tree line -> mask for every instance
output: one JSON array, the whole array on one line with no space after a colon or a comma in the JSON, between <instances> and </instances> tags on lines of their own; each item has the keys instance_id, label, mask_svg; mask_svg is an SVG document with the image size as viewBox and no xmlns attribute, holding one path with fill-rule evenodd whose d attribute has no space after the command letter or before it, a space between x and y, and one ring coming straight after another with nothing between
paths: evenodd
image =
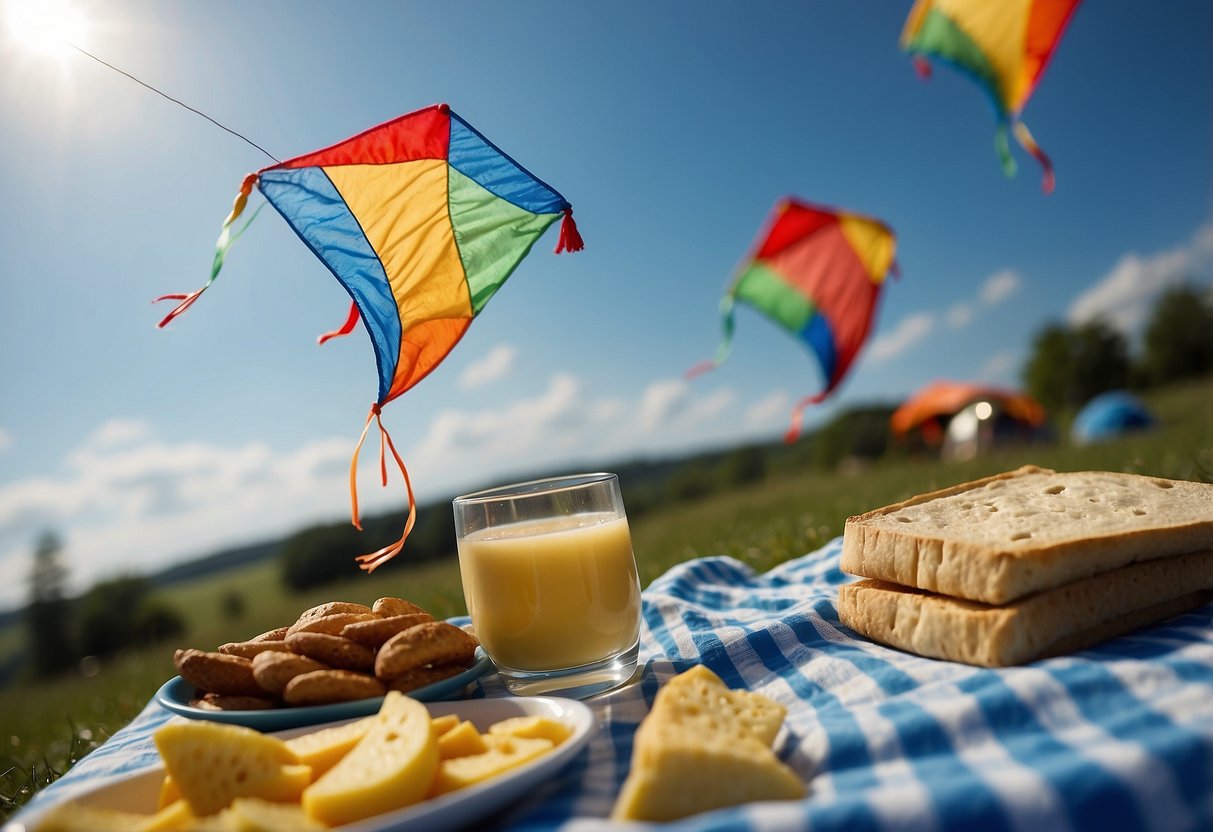
<instances>
[{"instance_id":1,"label":"tree line","mask_svg":"<svg viewBox=\"0 0 1213 832\"><path fill-rule=\"evenodd\" d=\"M1125 335L1104 320L1097 319L1077 325L1051 323L1039 330L1033 340L1021 378L1026 390L1049 410L1076 409L1098 394L1115 389L1143 389L1206 375L1213 371L1213 303L1208 292L1202 293L1189 286L1179 286L1164 292L1153 306L1135 356Z\"/></svg>"}]
</instances>

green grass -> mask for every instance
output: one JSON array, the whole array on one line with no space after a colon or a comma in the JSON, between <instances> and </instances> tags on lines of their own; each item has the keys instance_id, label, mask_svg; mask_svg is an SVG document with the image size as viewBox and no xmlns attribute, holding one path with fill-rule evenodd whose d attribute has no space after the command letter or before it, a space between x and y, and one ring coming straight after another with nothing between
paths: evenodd
<instances>
[{"instance_id":1,"label":"green grass","mask_svg":"<svg viewBox=\"0 0 1213 832\"><path fill-rule=\"evenodd\" d=\"M752 486L654 510L635 519L631 528L642 581L646 585L676 563L708 555L730 555L761 571L816 548L841 533L846 517L926 491L1031 463L1063 470L1116 470L1181 479L1198 479L1198 466L1213 471L1213 383L1206 381L1159 391L1148 400L1163 424L1159 430L1100 445L1077 447L1065 443L1003 451L964 463L950 464L928 459L891 459L848 474L813 471L785 473ZM107 661L94 677L72 676L24 684L0 691L0 772L10 771L0 782L0 812L25 800L19 789L37 788L134 717L164 680L173 675L172 645L129 652ZM466 612L455 559L423 564L394 563L370 577L355 575L343 582L302 594L291 595L279 583L276 563L259 564L163 590L163 599L187 616L188 632L181 645L211 649L224 641L241 640L293 620L304 608L332 599L369 602L385 594L410 598L441 618ZM244 596L245 614L235 620L223 613L222 599L232 590Z\"/></svg>"}]
</instances>

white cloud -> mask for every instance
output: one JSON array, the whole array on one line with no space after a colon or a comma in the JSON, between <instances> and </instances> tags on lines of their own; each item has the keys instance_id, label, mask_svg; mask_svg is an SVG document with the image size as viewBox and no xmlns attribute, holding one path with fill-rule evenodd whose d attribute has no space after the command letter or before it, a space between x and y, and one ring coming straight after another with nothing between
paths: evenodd
<instances>
[{"instance_id":1,"label":"white cloud","mask_svg":"<svg viewBox=\"0 0 1213 832\"><path fill-rule=\"evenodd\" d=\"M115 419L90 432L46 474L0 484L0 608L22 603L33 542L43 530L55 530L65 541L64 558L76 592L99 579L125 572L147 572L233 546L286 535L309 524L340 521L348 517L348 468L354 437L318 438L284 450L257 441L231 446L207 441L166 442L147 424ZM680 379L658 380L633 397L591 396L579 376L555 373L535 394L478 411L444 410L413 435L385 420L409 469L419 502L424 505L462 489L563 466L593 466L646 450L663 453L734 434L740 423L730 417L738 395L730 387L698 391ZM378 488L376 438L373 429L362 452L357 479L363 516L403 508L405 491L389 460L389 487Z\"/></svg>"},{"instance_id":2,"label":"white cloud","mask_svg":"<svg viewBox=\"0 0 1213 832\"><path fill-rule=\"evenodd\" d=\"M12 445L12 434L2 428L0 428L0 452L2 452Z\"/></svg>"},{"instance_id":3,"label":"white cloud","mask_svg":"<svg viewBox=\"0 0 1213 832\"><path fill-rule=\"evenodd\" d=\"M150 428L145 421L131 419L115 418L104 423L90 434L87 444L97 448L110 448L138 441L144 439L150 435Z\"/></svg>"},{"instance_id":4,"label":"white cloud","mask_svg":"<svg viewBox=\"0 0 1213 832\"><path fill-rule=\"evenodd\" d=\"M1068 310L1067 319L1071 324L1083 324L1099 317L1126 333L1133 333L1144 323L1155 299L1165 289L1194 280L1206 280L1213 257L1213 223L1199 228L1189 242L1181 246L1149 256L1130 253L1123 256L1109 273L1077 297Z\"/></svg>"},{"instance_id":5,"label":"white cloud","mask_svg":"<svg viewBox=\"0 0 1213 832\"><path fill-rule=\"evenodd\" d=\"M997 384L1007 384L1011 383L1011 377L1017 366L1019 359L1016 353L1010 350L1005 350L996 353L989 357L978 370L976 376L978 380L988 383Z\"/></svg>"},{"instance_id":6,"label":"white cloud","mask_svg":"<svg viewBox=\"0 0 1213 832\"><path fill-rule=\"evenodd\" d=\"M28 569L29 550L38 534L51 528L65 539L65 562L77 591L100 578L122 572L142 572L262 537L276 536L313 521L334 519L342 514L343 481L353 444L348 438L314 440L290 451L274 452L259 442L232 447L196 442L169 444L156 439L146 427L138 432L107 422L67 455L60 473L12 482L0 488L0 577ZM19 604L24 583L0 586L0 605Z\"/></svg>"},{"instance_id":7,"label":"white cloud","mask_svg":"<svg viewBox=\"0 0 1213 832\"><path fill-rule=\"evenodd\" d=\"M935 326L935 314L927 312L920 312L902 319L892 330L873 339L867 353L868 359L873 362L880 362L897 356L925 338Z\"/></svg>"},{"instance_id":8,"label":"white cloud","mask_svg":"<svg viewBox=\"0 0 1213 832\"><path fill-rule=\"evenodd\" d=\"M497 344L483 358L468 365L457 380L461 389L469 389L487 384L504 378L510 375L514 369L516 357L516 350L511 344Z\"/></svg>"},{"instance_id":9,"label":"white cloud","mask_svg":"<svg viewBox=\"0 0 1213 832\"><path fill-rule=\"evenodd\" d=\"M786 425L792 407L790 395L785 391L775 391L749 406L743 416L743 423L749 428L767 428L775 426Z\"/></svg>"},{"instance_id":10,"label":"white cloud","mask_svg":"<svg viewBox=\"0 0 1213 832\"><path fill-rule=\"evenodd\" d=\"M973 320L974 314L974 309L972 304L967 302L959 302L952 305L949 309L947 315L947 321L949 326L953 328L960 328L967 325Z\"/></svg>"},{"instance_id":11,"label":"white cloud","mask_svg":"<svg viewBox=\"0 0 1213 832\"><path fill-rule=\"evenodd\" d=\"M983 304L988 308L996 305L1017 292L1021 284L1021 279L1015 271L1010 269L1005 269L990 276L984 283L980 291L980 297Z\"/></svg>"},{"instance_id":12,"label":"white cloud","mask_svg":"<svg viewBox=\"0 0 1213 832\"><path fill-rule=\"evenodd\" d=\"M456 467L459 460L466 458L479 468L507 465L513 460L518 467L526 467L528 461L543 458L555 450L568 448L574 440L580 441L586 427L614 415L615 410L609 402L595 405L587 402L583 382L571 374L557 374L550 379L547 388L536 397L517 400L503 407L480 411L443 410L436 416L412 454L419 470L423 468L439 471ZM450 472L446 470L444 479L450 480Z\"/></svg>"},{"instance_id":13,"label":"white cloud","mask_svg":"<svg viewBox=\"0 0 1213 832\"><path fill-rule=\"evenodd\" d=\"M669 422L681 413L691 399L691 389L689 384L681 378L659 380L651 383L643 391L638 411L639 425L644 432L651 433Z\"/></svg>"}]
</instances>

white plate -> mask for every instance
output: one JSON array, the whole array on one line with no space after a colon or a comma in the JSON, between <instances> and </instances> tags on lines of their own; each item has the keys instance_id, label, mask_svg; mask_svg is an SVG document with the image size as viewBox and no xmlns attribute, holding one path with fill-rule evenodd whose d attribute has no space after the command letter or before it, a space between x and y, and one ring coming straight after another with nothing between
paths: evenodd
<instances>
[{"instance_id":1,"label":"white plate","mask_svg":"<svg viewBox=\"0 0 1213 832\"><path fill-rule=\"evenodd\" d=\"M572 735L554 750L511 771L477 785L428 800L407 808L336 828L344 832L436 832L461 827L489 814L553 778L555 774L569 763L589 740L595 720L591 710L579 701L552 697L509 697L490 699L427 703L431 716L453 713L472 722L482 732L495 722L518 716L544 716L561 721L572 729ZM164 770L163 764L156 764L79 794L72 799L92 806L149 814L155 813ZM26 816L5 825L0 832L24 832L35 829L51 806L31 810ZM286 738L298 736L350 720L281 732L274 735Z\"/></svg>"}]
</instances>

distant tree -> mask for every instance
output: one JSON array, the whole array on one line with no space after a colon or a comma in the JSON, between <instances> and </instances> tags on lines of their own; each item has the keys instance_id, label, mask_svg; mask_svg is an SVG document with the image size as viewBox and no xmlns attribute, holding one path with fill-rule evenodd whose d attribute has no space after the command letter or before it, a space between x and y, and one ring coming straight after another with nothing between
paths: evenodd
<instances>
[{"instance_id":1,"label":"distant tree","mask_svg":"<svg viewBox=\"0 0 1213 832\"><path fill-rule=\"evenodd\" d=\"M883 406L873 407L854 407L841 412L812 436L812 462L815 467L831 470L846 458L876 459L884 453L889 443L891 409Z\"/></svg>"},{"instance_id":2,"label":"distant tree","mask_svg":"<svg viewBox=\"0 0 1213 832\"><path fill-rule=\"evenodd\" d=\"M36 541L29 581L29 603L25 611L28 644L35 674L46 676L59 672L73 665L78 657L71 638L71 615L70 602L66 595L67 571L60 558L63 543L53 531L46 531Z\"/></svg>"},{"instance_id":3,"label":"distant tree","mask_svg":"<svg viewBox=\"0 0 1213 832\"><path fill-rule=\"evenodd\" d=\"M711 471L703 461L693 460L675 470L669 478L666 484L666 491L673 500L695 500L709 495L714 489L714 478Z\"/></svg>"},{"instance_id":4,"label":"distant tree","mask_svg":"<svg viewBox=\"0 0 1213 832\"><path fill-rule=\"evenodd\" d=\"M79 620L80 630L79 643L83 654L101 657L112 655L126 648L154 643L184 634L186 625L179 613L153 596L150 581L140 576L122 576L96 583L80 600Z\"/></svg>"},{"instance_id":5,"label":"distant tree","mask_svg":"<svg viewBox=\"0 0 1213 832\"><path fill-rule=\"evenodd\" d=\"M1047 408L1061 407L1068 400L1071 372L1071 331L1062 324L1053 323L1046 326L1035 335L1030 350L1029 358L1023 373L1023 382L1028 392Z\"/></svg>"},{"instance_id":6,"label":"distant tree","mask_svg":"<svg viewBox=\"0 0 1213 832\"><path fill-rule=\"evenodd\" d=\"M1130 362L1127 342L1122 334L1101 320L1093 320L1075 328L1057 324L1046 325L1034 338L1028 362L1024 369L1023 380L1028 392L1048 408L1079 407L1098 393L1127 386L1130 379Z\"/></svg>"},{"instance_id":7,"label":"distant tree","mask_svg":"<svg viewBox=\"0 0 1213 832\"><path fill-rule=\"evenodd\" d=\"M323 585L356 573L358 568L353 558L373 549L348 522L308 528L293 535L284 542L281 555L282 581L288 588L296 591Z\"/></svg>"},{"instance_id":8,"label":"distant tree","mask_svg":"<svg viewBox=\"0 0 1213 832\"><path fill-rule=\"evenodd\" d=\"M753 446L748 446L735 449L727 454L721 463L720 472L721 481L727 486L744 485L761 481L766 475L766 459L760 448Z\"/></svg>"},{"instance_id":9,"label":"distant tree","mask_svg":"<svg viewBox=\"0 0 1213 832\"><path fill-rule=\"evenodd\" d=\"M1213 301L1189 286L1171 288L1159 298L1155 305L1144 333L1140 363L1141 375L1147 384L1160 384L1204 375L1213 370Z\"/></svg>"},{"instance_id":10,"label":"distant tree","mask_svg":"<svg viewBox=\"0 0 1213 832\"><path fill-rule=\"evenodd\" d=\"M168 604L150 597L142 603L134 619L131 645L153 645L185 635L187 628L183 617L177 610Z\"/></svg>"},{"instance_id":11,"label":"distant tree","mask_svg":"<svg viewBox=\"0 0 1213 832\"><path fill-rule=\"evenodd\" d=\"M222 595L220 599L220 611L222 616L226 619L237 620L243 617L246 611L246 602L244 596L237 589L228 589Z\"/></svg>"},{"instance_id":12,"label":"distant tree","mask_svg":"<svg viewBox=\"0 0 1213 832\"><path fill-rule=\"evenodd\" d=\"M1101 320L1093 320L1078 327L1073 334L1073 348L1071 356L1071 404L1079 406L1100 393L1128 386L1131 365L1127 341L1122 334Z\"/></svg>"}]
</instances>

